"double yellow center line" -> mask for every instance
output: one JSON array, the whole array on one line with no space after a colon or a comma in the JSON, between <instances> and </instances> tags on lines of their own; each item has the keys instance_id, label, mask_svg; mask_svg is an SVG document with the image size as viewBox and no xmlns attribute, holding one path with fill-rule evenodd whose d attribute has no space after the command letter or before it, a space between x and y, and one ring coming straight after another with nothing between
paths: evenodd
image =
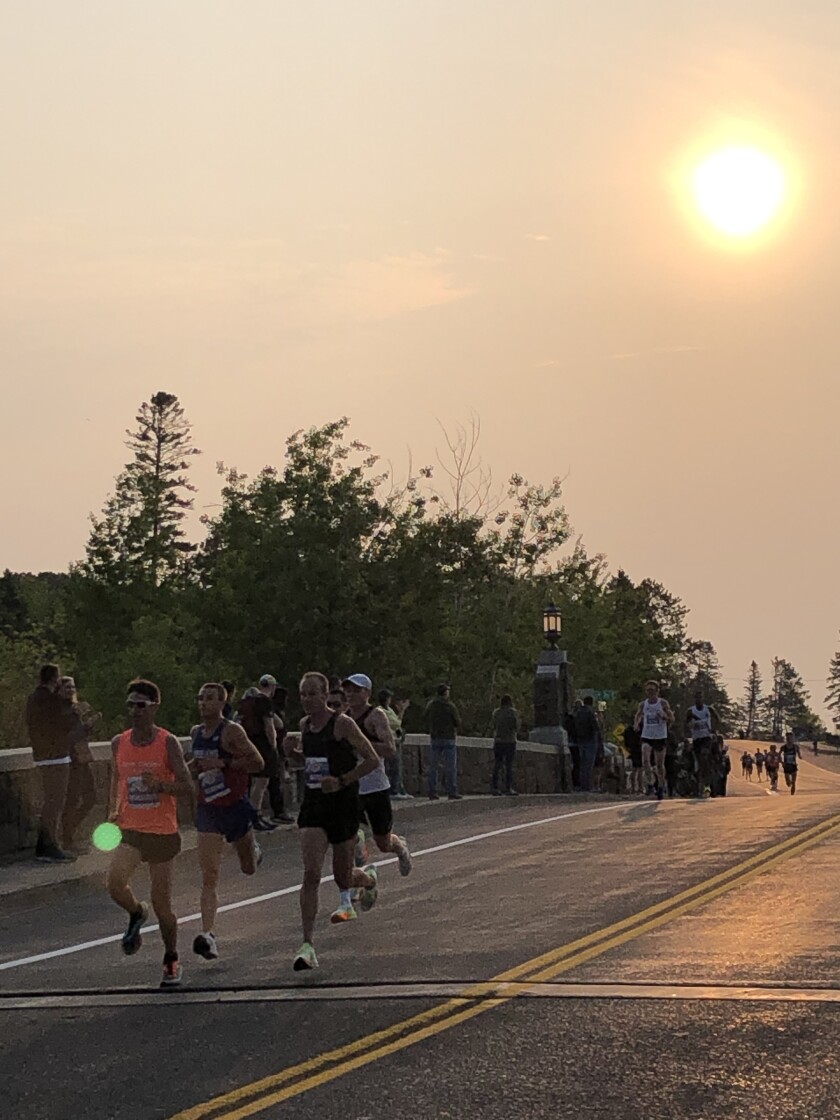
<instances>
[{"instance_id":1,"label":"double yellow center line","mask_svg":"<svg viewBox=\"0 0 840 1120\"><path fill-rule=\"evenodd\" d=\"M802 852L840 830L840 817L832 817L755 855L737 865L625 919L534 958L478 984L465 988L462 994L442 1004L381 1030L178 1113L169 1120L243 1120L448 1030L522 995L524 983L547 982L586 962L662 926L721 895L727 893L780 862Z\"/></svg>"}]
</instances>

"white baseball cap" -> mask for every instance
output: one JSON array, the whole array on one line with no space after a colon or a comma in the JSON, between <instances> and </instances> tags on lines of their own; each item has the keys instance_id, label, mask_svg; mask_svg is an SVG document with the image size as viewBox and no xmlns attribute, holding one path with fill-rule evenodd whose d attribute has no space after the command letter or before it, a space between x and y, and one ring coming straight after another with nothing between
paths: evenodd
<instances>
[{"instance_id":1,"label":"white baseball cap","mask_svg":"<svg viewBox=\"0 0 840 1120\"><path fill-rule=\"evenodd\" d=\"M347 677L342 681L342 685L351 684L363 689L372 690L372 681L366 674L358 673Z\"/></svg>"}]
</instances>

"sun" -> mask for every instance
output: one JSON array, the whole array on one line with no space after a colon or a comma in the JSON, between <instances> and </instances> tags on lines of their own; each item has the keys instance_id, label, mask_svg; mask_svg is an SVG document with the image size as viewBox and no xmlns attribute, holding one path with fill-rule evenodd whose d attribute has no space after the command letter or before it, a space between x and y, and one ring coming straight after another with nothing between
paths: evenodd
<instances>
[{"instance_id":1,"label":"sun","mask_svg":"<svg viewBox=\"0 0 840 1120\"><path fill-rule=\"evenodd\" d=\"M781 165L766 153L754 147L724 147L709 155L695 168L692 178L692 186L695 202L701 213L718 231L732 238L748 238L760 232L777 216L785 199L787 188L786 177Z\"/></svg>"}]
</instances>

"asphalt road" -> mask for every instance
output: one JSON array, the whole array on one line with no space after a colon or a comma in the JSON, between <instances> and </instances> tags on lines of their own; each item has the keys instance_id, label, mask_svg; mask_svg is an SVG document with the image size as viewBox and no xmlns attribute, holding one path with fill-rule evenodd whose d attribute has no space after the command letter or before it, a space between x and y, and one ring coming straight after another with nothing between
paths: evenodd
<instances>
[{"instance_id":1,"label":"asphalt road","mask_svg":"<svg viewBox=\"0 0 840 1120\"><path fill-rule=\"evenodd\" d=\"M380 869L381 899L374 910L346 927L328 925L336 888L325 883L316 945L322 967L313 974L293 973L290 960L300 941L297 894L299 870L294 829L271 835L260 874L248 881L226 862L222 901L243 904L222 914L217 927L223 959L208 964L190 954L197 919L182 924L183 989L159 992L160 947L156 932L146 933L141 954L123 959L118 943L123 921L96 881L87 881L72 894L46 889L5 898L0 923L0 1083L4 1113L27 1120L65 1120L69 1117L200 1120L244 1120L245 1116L364 1120L370 1118L610 1117L614 1120L714 1117L820 1120L839 1115L840 931L836 904L840 847L840 773L834 760L817 766L805 759L796 797L732 776L729 798L697 803L565 798L476 799L400 806L399 823L417 853L412 877L403 880L392 862ZM194 853L178 860L178 912L188 917L197 909L198 879Z\"/></svg>"}]
</instances>

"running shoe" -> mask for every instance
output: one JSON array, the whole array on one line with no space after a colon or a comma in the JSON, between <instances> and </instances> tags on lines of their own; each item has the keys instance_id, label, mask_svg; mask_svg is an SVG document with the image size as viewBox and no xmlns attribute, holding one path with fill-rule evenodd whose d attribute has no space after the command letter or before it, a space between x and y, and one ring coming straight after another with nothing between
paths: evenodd
<instances>
[{"instance_id":1,"label":"running shoe","mask_svg":"<svg viewBox=\"0 0 840 1120\"><path fill-rule=\"evenodd\" d=\"M505 795L511 797L519 796L518 795L518 791L512 788L512 789L507 790Z\"/></svg>"},{"instance_id":2,"label":"running shoe","mask_svg":"<svg viewBox=\"0 0 840 1120\"><path fill-rule=\"evenodd\" d=\"M436 792L428 795L428 800L431 801L436 801L440 799L438 794L437 796Z\"/></svg>"},{"instance_id":3,"label":"running shoe","mask_svg":"<svg viewBox=\"0 0 840 1120\"><path fill-rule=\"evenodd\" d=\"M360 896L360 907L363 912L368 912L374 905L378 896L378 874L375 866L371 865L364 868L365 873L371 877L374 881L373 886L362 888Z\"/></svg>"},{"instance_id":4,"label":"running shoe","mask_svg":"<svg viewBox=\"0 0 840 1120\"><path fill-rule=\"evenodd\" d=\"M35 858L37 862L56 864L69 863L75 862L77 857L73 853L64 850L58 847L50 847L36 853Z\"/></svg>"},{"instance_id":5,"label":"running shoe","mask_svg":"<svg viewBox=\"0 0 840 1120\"><path fill-rule=\"evenodd\" d=\"M141 929L148 917L149 909L147 902L141 902L138 911L130 916L127 928L122 940L122 950L125 955L134 955L142 945Z\"/></svg>"},{"instance_id":6,"label":"running shoe","mask_svg":"<svg viewBox=\"0 0 840 1120\"><path fill-rule=\"evenodd\" d=\"M309 943L303 943L294 958L293 963L293 970L298 971L312 970L318 968L318 961L313 946Z\"/></svg>"},{"instance_id":7,"label":"running shoe","mask_svg":"<svg viewBox=\"0 0 840 1120\"><path fill-rule=\"evenodd\" d=\"M340 924L357 918L357 913L352 904L348 905L340 906L331 914L330 920L332 924Z\"/></svg>"},{"instance_id":8,"label":"running shoe","mask_svg":"<svg viewBox=\"0 0 840 1120\"><path fill-rule=\"evenodd\" d=\"M261 816L257 816L253 826L256 831L274 831L278 826L270 822Z\"/></svg>"},{"instance_id":9,"label":"running shoe","mask_svg":"<svg viewBox=\"0 0 840 1120\"><path fill-rule=\"evenodd\" d=\"M295 823L295 818L289 814L284 812L285 813L275 814L270 818L270 823L277 825L282 824L291 824Z\"/></svg>"},{"instance_id":10,"label":"running shoe","mask_svg":"<svg viewBox=\"0 0 840 1120\"><path fill-rule=\"evenodd\" d=\"M413 867L410 851L405 838L403 837L398 837L401 847L397 855L400 873L404 877L409 875Z\"/></svg>"},{"instance_id":11,"label":"running shoe","mask_svg":"<svg viewBox=\"0 0 840 1120\"><path fill-rule=\"evenodd\" d=\"M463 795L459 793L453 793L448 795L448 801L454 801L463 799Z\"/></svg>"},{"instance_id":12,"label":"running shoe","mask_svg":"<svg viewBox=\"0 0 840 1120\"><path fill-rule=\"evenodd\" d=\"M182 978L182 966L177 958L170 960L164 960L162 977L160 987L166 989L180 986Z\"/></svg>"},{"instance_id":13,"label":"running shoe","mask_svg":"<svg viewBox=\"0 0 840 1120\"><path fill-rule=\"evenodd\" d=\"M195 954L200 956L207 960L215 960L219 958L218 948L216 939L213 933L202 933L195 938L193 944L193 950Z\"/></svg>"}]
</instances>

